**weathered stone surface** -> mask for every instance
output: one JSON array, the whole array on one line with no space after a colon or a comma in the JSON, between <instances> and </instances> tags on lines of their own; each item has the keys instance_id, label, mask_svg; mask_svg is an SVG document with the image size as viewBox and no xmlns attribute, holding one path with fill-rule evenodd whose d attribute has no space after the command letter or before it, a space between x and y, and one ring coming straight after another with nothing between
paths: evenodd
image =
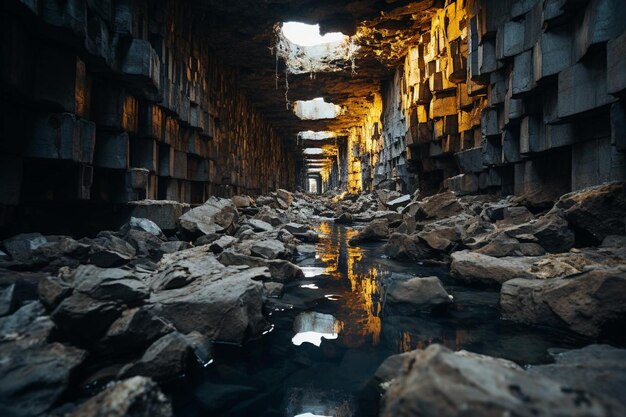
<instances>
[{"instance_id":1,"label":"weathered stone surface","mask_svg":"<svg viewBox=\"0 0 626 417\"><path fill-rule=\"evenodd\" d=\"M69 297L65 299L56 307L51 316L56 325L69 336L82 342L89 343L95 342L98 337L103 334L110 325L120 314L122 309L117 303L110 301L102 301L96 300L80 292L76 292Z\"/></svg>"},{"instance_id":2,"label":"weathered stone surface","mask_svg":"<svg viewBox=\"0 0 626 417\"><path fill-rule=\"evenodd\" d=\"M432 277L415 277L407 280L397 279L390 282L387 287L385 293L385 300L386 306L400 308L411 311L429 310L452 303L451 296L445 291L438 277L430 276Z\"/></svg>"},{"instance_id":3,"label":"weathered stone surface","mask_svg":"<svg viewBox=\"0 0 626 417\"><path fill-rule=\"evenodd\" d=\"M420 202L420 208L417 214L418 219L441 219L454 216L455 215L463 213L464 210L457 197L453 192L446 192L426 198Z\"/></svg>"},{"instance_id":4,"label":"weathered stone surface","mask_svg":"<svg viewBox=\"0 0 626 417\"><path fill-rule=\"evenodd\" d=\"M416 235L409 235L401 233L392 233L388 241L383 247L383 253L393 259L408 261L409 260L421 260L429 258L432 254L432 253L420 240Z\"/></svg>"},{"instance_id":5,"label":"weathered stone surface","mask_svg":"<svg viewBox=\"0 0 626 417\"><path fill-rule=\"evenodd\" d=\"M584 335L595 337L600 335L605 325L626 321L626 273L623 269L594 269L567 277L544 280L526 280L514 279L503 284L500 303L504 317L514 321L532 324L539 324L565 328Z\"/></svg>"},{"instance_id":6,"label":"weathered stone surface","mask_svg":"<svg viewBox=\"0 0 626 417\"><path fill-rule=\"evenodd\" d=\"M221 237L210 244L209 247L213 253L219 254L230 247L236 242L236 238L227 235Z\"/></svg>"},{"instance_id":7,"label":"weathered stone surface","mask_svg":"<svg viewBox=\"0 0 626 417\"><path fill-rule=\"evenodd\" d=\"M270 224L264 221L257 219L251 219L246 222L249 226L251 226L255 233L256 232L270 232L274 230L273 226Z\"/></svg>"},{"instance_id":8,"label":"weathered stone surface","mask_svg":"<svg viewBox=\"0 0 626 417\"><path fill-rule=\"evenodd\" d=\"M585 234L584 238L590 238L599 243L606 237L613 234L626 234L625 220L626 216L626 189L624 183L611 183L570 193L561 197L555 206L563 210L566 219L575 230Z\"/></svg>"},{"instance_id":9,"label":"weathered stone surface","mask_svg":"<svg viewBox=\"0 0 626 417\"><path fill-rule=\"evenodd\" d=\"M127 223L122 226L119 233L126 234L130 230L140 230L151 234L159 238L164 239L165 237L160 227L153 221L149 219L145 218L131 217Z\"/></svg>"},{"instance_id":10,"label":"weathered stone surface","mask_svg":"<svg viewBox=\"0 0 626 417\"><path fill-rule=\"evenodd\" d=\"M411 202L412 196L408 194L401 196L392 200L387 201L385 204L389 209L394 210L405 207L407 205Z\"/></svg>"},{"instance_id":11,"label":"weathered stone surface","mask_svg":"<svg viewBox=\"0 0 626 417\"><path fill-rule=\"evenodd\" d=\"M256 242L250 247L250 251L253 256L257 256L266 259L279 259L277 258L285 259L289 257L289 254L283 243L277 240L273 239L269 239Z\"/></svg>"},{"instance_id":12,"label":"weathered stone surface","mask_svg":"<svg viewBox=\"0 0 626 417\"><path fill-rule=\"evenodd\" d=\"M106 300L129 304L138 303L142 300L148 297L148 290L146 285L142 279L138 277L130 271L117 268L101 268L91 265L81 265L74 273L73 278L75 291L82 293L96 300Z\"/></svg>"},{"instance_id":13,"label":"weathered stone surface","mask_svg":"<svg viewBox=\"0 0 626 417\"><path fill-rule=\"evenodd\" d=\"M189 210L189 205L175 201L163 200L142 200L128 203L132 208L132 215L137 218L144 218L150 220L155 223L158 227L164 231L169 232L175 231L177 227L177 221L185 212Z\"/></svg>"},{"instance_id":14,"label":"weathered stone surface","mask_svg":"<svg viewBox=\"0 0 626 417\"><path fill-rule=\"evenodd\" d=\"M128 416L139 417L170 417L172 413L171 403L161 391L156 383L149 378L136 376L117 383L80 405L70 413L67 417L124 417Z\"/></svg>"},{"instance_id":15,"label":"weathered stone surface","mask_svg":"<svg viewBox=\"0 0 626 417\"><path fill-rule=\"evenodd\" d=\"M352 214L347 212L344 212L334 219L334 222L340 224L351 224L354 222L354 218Z\"/></svg>"},{"instance_id":16,"label":"weathered stone surface","mask_svg":"<svg viewBox=\"0 0 626 417\"><path fill-rule=\"evenodd\" d=\"M531 279L536 277L529 270L534 258L521 258L511 257L497 258L473 252L465 251L452 253L451 273L456 279L469 283L474 283L496 285L501 284L509 280L516 278Z\"/></svg>"},{"instance_id":17,"label":"weathered stone surface","mask_svg":"<svg viewBox=\"0 0 626 417\"><path fill-rule=\"evenodd\" d=\"M37 288L40 301L49 309L53 309L64 299L71 295L73 290L71 283L59 277L48 276L40 280Z\"/></svg>"},{"instance_id":18,"label":"weathered stone surface","mask_svg":"<svg viewBox=\"0 0 626 417\"><path fill-rule=\"evenodd\" d=\"M509 415L529 416L537 414L549 416L618 416L620 410L616 410L599 398L589 393L568 389L568 385L559 383L548 378L526 372L512 362L462 351L454 353L439 345L432 345L426 349L413 351L403 357L402 367L384 395L384 403L381 415L385 417L426 416L438 417L468 415L484 416ZM580 401L581 394L585 399L585 406L581 408Z\"/></svg>"},{"instance_id":19,"label":"weathered stone surface","mask_svg":"<svg viewBox=\"0 0 626 417\"><path fill-rule=\"evenodd\" d=\"M179 231L185 236L194 238L204 234L223 233L228 232L233 230L233 223L237 221L238 215L236 208L231 200L212 197L200 206L188 211L178 219Z\"/></svg>"},{"instance_id":20,"label":"weathered stone surface","mask_svg":"<svg viewBox=\"0 0 626 417\"><path fill-rule=\"evenodd\" d=\"M42 235L38 233L29 233L27 234L23 234L17 235L3 241L2 244L4 248L14 261L26 263L32 260L32 252L39 247L47 243L47 239Z\"/></svg>"},{"instance_id":21,"label":"weathered stone surface","mask_svg":"<svg viewBox=\"0 0 626 417\"><path fill-rule=\"evenodd\" d=\"M122 265L128 262L134 258L136 254L135 248L129 243L109 232L102 232L94 239L89 241L84 239L84 243L88 242L91 246L89 253L89 262L99 267L106 268L114 267Z\"/></svg>"},{"instance_id":22,"label":"weathered stone surface","mask_svg":"<svg viewBox=\"0 0 626 417\"><path fill-rule=\"evenodd\" d=\"M352 245L356 245L360 243L378 241L384 240L388 238L390 233L388 227L388 223L386 219L378 219L371 222L350 239L349 242Z\"/></svg>"}]
</instances>

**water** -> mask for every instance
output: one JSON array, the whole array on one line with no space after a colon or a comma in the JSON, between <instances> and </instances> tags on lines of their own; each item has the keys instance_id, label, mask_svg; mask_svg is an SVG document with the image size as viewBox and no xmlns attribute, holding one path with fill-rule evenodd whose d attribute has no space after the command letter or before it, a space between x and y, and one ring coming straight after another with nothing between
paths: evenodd
<instances>
[{"instance_id":1,"label":"water","mask_svg":"<svg viewBox=\"0 0 626 417\"><path fill-rule=\"evenodd\" d=\"M214 363L204 369L197 369L172 391L176 416L260 416L265 417L368 416L377 414L377 400L367 388L368 382L382 361L388 356L437 343L443 344L453 350L463 349L512 360L522 365L549 362L548 348L569 348L584 346L588 341L567 333L516 324L501 320L497 306L499 295L498 289L469 288L457 285L449 276L446 268L393 261L383 257L380 243L351 248L347 243L357 230L322 221L316 227L323 236L312 256L297 260L305 273L305 279L286 285L284 297L269 304L268 316L274 329L259 340L240 347L217 345L214 352ZM454 307L443 313L407 316L393 314L384 306L383 285L390 280L414 275L425 276L438 276L455 302Z\"/></svg>"}]
</instances>

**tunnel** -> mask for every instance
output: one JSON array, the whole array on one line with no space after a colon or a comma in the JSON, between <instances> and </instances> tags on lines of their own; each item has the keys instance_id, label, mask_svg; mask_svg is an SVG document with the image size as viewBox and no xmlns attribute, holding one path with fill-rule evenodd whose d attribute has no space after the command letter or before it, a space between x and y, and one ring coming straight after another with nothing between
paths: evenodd
<instances>
[{"instance_id":1,"label":"tunnel","mask_svg":"<svg viewBox=\"0 0 626 417\"><path fill-rule=\"evenodd\" d=\"M616 0L2 0L0 13L0 416L266 417L519 416L626 416L626 90L626 3Z\"/></svg>"}]
</instances>

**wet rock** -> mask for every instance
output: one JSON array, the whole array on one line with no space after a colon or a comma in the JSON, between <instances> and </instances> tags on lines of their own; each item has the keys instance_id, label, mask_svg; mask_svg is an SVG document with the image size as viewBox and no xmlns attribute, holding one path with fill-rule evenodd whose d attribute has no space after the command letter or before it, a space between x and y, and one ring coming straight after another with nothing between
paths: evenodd
<instances>
[{"instance_id":1,"label":"wet rock","mask_svg":"<svg viewBox=\"0 0 626 417\"><path fill-rule=\"evenodd\" d=\"M334 222L340 224L351 224L354 222L354 218L352 214L347 212L344 212L334 219Z\"/></svg>"},{"instance_id":2,"label":"wet rock","mask_svg":"<svg viewBox=\"0 0 626 417\"><path fill-rule=\"evenodd\" d=\"M445 291L438 277L430 276L432 277L416 277L406 280L393 280L387 287L385 291L385 305L393 309L411 313L417 311L430 310L450 304L453 298Z\"/></svg>"},{"instance_id":3,"label":"wet rock","mask_svg":"<svg viewBox=\"0 0 626 417\"><path fill-rule=\"evenodd\" d=\"M154 236L163 240L165 239L165 235L161 229L156 223L149 219L135 217L131 217L127 223L123 225L120 229L120 233L123 235L127 234L130 230L134 230L146 232Z\"/></svg>"},{"instance_id":4,"label":"wet rock","mask_svg":"<svg viewBox=\"0 0 626 417\"><path fill-rule=\"evenodd\" d=\"M186 239L194 239L204 234L225 233L230 233L234 232L234 224L238 219L238 214L235 206L230 199L220 199L212 197L204 203L204 204L189 211L180 217L178 221L179 231Z\"/></svg>"},{"instance_id":5,"label":"wet rock","mask_svg":"<svg viewBox=\"0 0 626 417\"><path fill-rule=\"evenodd\" d=\"M99 267L108 268L119 266L127 263L135 257L136 251L131 244L116 236L109 232L101 232L96 238L90 241L85 239L82 242L89 242L91 246L89 256L89 262Z\"/></svg>"},{"instance_id":6,"label":"wet rock","mask_svg":"<svg viewBox=\"0 0 626 417\"><path fill-rule=\"evenodd\" d=\"M564 195L556 202L555 207L562 210L565 217L573 229L579 234L581 239L591 240L591 243L599 244L605 237L615 234L626 234L625 222L626 216L626 183L610 183L588 188Z\"/></svg>"},{"instance_id":7,"label":"wet rock","mask_svg":"<svg viewBox=\"0 0 626 417\"><path fill-rule=\"evenodd\" d=\"M30 263L32 260L32 255L34 250L47 243L47 239L39 233L29 233L25 234L20 234L4 240L2 244L4 248L13 261L24 263Z\"/></svg>"},{"instance_id":8,"label":"wet rock","mask_svg":"<svg viewBox=\"0 0 626 417\"><path fill-rule=\"evenodd\" d=\"M516 279L508 281L502 286L500 301L503 317L517 322L546 325L563 328L588 336L595 337L599 336L606 325L618 323L626 323L626 269L597 268L564 278L558 278L546 280L526 280Z\"/></svg>"},{"instance_id":9,"label":"wet rock","mask_svg":"<svg viewBox=\"0 0 626 417\"><path fill-rule=\"evenodd\" d=\"M296 265L288 261L284 260L277 260L269 260L266 265L268 267L272 280L282 283L285 283L293 281L304 278L304 274L302 270Z\"/></svg>"},{"instance_id":10,"label":"wet rock","mask_svg":"<svg viewBox=\"0 0 626 417\"><path fill-rule=\"evenodd\" d=\"M280 298L282 295L284 289L284 285L280 283L272 282L267 282L263 284L263 291L264 297L269 298Z\"/></svg>"},{"instance_id":11,"label":"wet rock","mask_svg":"<svg viewBox=\"0 0 626 417\"><path fill-rule=\"evenodd\" d=\"M318 234L314 231L313 230L309 230L304 233L295 233L293 236L299 240L299 241L307 243L314 243L319 242L320 238Z\"/></svg>"},{"instance_id":12,"label":"wet rock","mask_svg":"<svg viewBox=\"0 0 626 417\"><path fill-rule=\"evenodd\" d=\"M385 395L381 416L388 417L428 416L439 417L468 415L479 416L517 415L524 416L540 415L551 416L618 416L620 411L612 408L613 404L607 404L587 391L573 390L548 378L526 372L512 362L462 351L454 353L441 345L432 345L426 349L414 351L404 357L402 367L396 378L392 381Z\"/></svg>"},{"instance_id":13,"label":"wet rock","mask_svg":"<svg viewBox=\"0 0 626 417\"><path fill-rule=\"evenodd\" d=\"M146 284L131 271L115 268L101 268L91 265L81 265L74 273L73 277L75 290L97 300L104 300L115 301L127 304L135 304L148 297L148 290Z\"/></svg>"},{"instance_id":14,"label":"wet rock","mask_svg":"<svg viewBox=\"0 0 626 417\"><path fill-rule=\"evenodd\" d=\"M464 250L452 253L451 274L458 280L468 283L477 284L498 285L515 278L532 279L536 276L528 271L536 258L526 257L519 258L515 257L508 257L498 258Z\"/></svg>"},{"instance_id":15,"label":"wet rock","mask_svg":"<svg viewBox=\"0 0 626 417\"><path fill-rule=\"evenodd\" d=\"M355 245L361 243L385 240L389 237L389 233L390 234L387 221L382 219L378 219L373 221L366 226L348 241L350 245Z\"/></svg>"},{"instance_id":16,"label":"wet rock","mask_svg":"<svg viewBox=\"0 0 626 417\"><path fill-rule=\"evenodd\" d=\"M447 252L453 249L456 245L456 241L460 239L459 233L457 231L454 227L443 227L433 230L423 231L418 233L417 236L427 244L431 249L441 252Z\"/></svg>"},{"instance_id":17,"label":"wet rock","mask_svg":"<svg viewBox=\"0 0 626 417\"><path fill-rule=\"evenodd\" d=\"M562 384L577 390L590 392L594 395L621 402L622 407L626 407L626 350L604 345L590 345L583 348L564 351L554 355L555 363L546 365L531 366L528 370L530 374L538 374L555 380Z\"/></svg>"},{"instance_id":18,"label":"wet rock","mask_svg":"<svg viewBox=\"0 0 626 417\"><path fill-rule=\"evenodd\" d=\"M264 232L270 232L274 230L274 227L270 224L264 221L257 219L250 219L245 223L252 227L252 230L257 233Z\"/></svg>"},{"instance_id":19,"label":"wet rock","mask_svg":"<svg viewBox=\"0 0 626 417\"><path fill-rule=\"evenodd\" d=\"M285 259L289 257L289 254L283 243L277 240L273 239L269 239L256 242L250 247L250 251L253 256L260 257L264 259L276 259L278 258Z\"/></svg>"},{"instance_id":20,"label":"wet rock","mask_svg":"<svg viewBox=\"0 0 626 417\"><path fill-rule=\"evenodd\" d=\"M171 417L172 413L171 403L161 391L155 382L145 377L137 376L117 383L80 405L70 413L66 417L124 417L128 416L137 417Z\"/></svg>"},{"instance_id":21,"label":"wet rock","mask_svg":"<svg viewBox=\"0 0 626 417\"><path fill-rule=\"evenodd\" d=\"M383 247L383 253L393 259L405 261L414 260L421 260L426 259L432 256L432 252L420 240L416 235L409 235L401 233L393 233L389 238L388 242Z\"/></svg>"},{"instance_id":22,"label":"wet rock","mask_svg":"<svg viewBox=\"0 0 626 417\"><path fill-rule=\"evenodd\" d=\"M71 377L76 368L82 364L87 356L85 351L59 343L27 345L19 343L0 343L0 408L0 414L4 416L31 416L40 415L51 409L68 388Z\"/></svg>"},{"instance_id":23,"label":"wet rock","mask_svg":"<svg viewBox=\"0 0 626 417\"><path fill-rule=\"evenodd\" d=\"M118 378L124 378L141 375L151 378L158 382L170 380L182 376L188 364L189 356L191 352L191 346L182 334L176 332L172 332L155 341L145 352L139 360L122 368L119 373Z\"/></svg>"},{"instance_id":24,"label":"wet rock","mask_svg":"<svg viewBox=\"0 0 626 417\"><path fill-rule=\"evenodd\" d=\"M52 319L59 328L65 332L68 336L81 342L88 343L94 342L98 337L102 335L111 324L120 314L122 309L117 303L110 301L102 301L94 299L80 292L76 292L69 297L63 300L55 309L51 315Z\"/></svg>"},{"instance_id":25,"label":"wet rock","mask_svg":"<svg viewBox=\"0 0 626 417\"><path fill-rule=\"evenodd\" d=\"M144 218L153 222L163 231L169 233L176 231L177 227L177 220L190 208L189 204L165 200L141 200L128 203L132 208L132 216L139 218Z\"/></svg>"},{"instance_id":26,"label":"wet rock","mask_svg":"<svg viewBox=\"0 0 626 417\"><path fill-rule=\"evenodd\" d=\"M120 317L113 322L102 339L98 342L97 351L110 355L119 355L120 352L130 352L149 345L159 338L176 330L172 325L161 318L153 314L148 307L141 307L125 310Z\"/></svg>"},{"instance_id":27,"label":"wet rock","mask_svg":"<svg viewBox=\"0 0 626 417\"><path fill-rule=\"evenodd\" d=\"M391 210L396 210L400 208L406 207L411 201L412 198L410 194L406 194L391 200L388 200L385 204L385 206L389 208Z\"/></svg>"},{"instance_id":28,"label":"wet rock","mask_svg":"<svg viewBox=\"0 0 626 417\"><path fill-rule=\"evenodd\" d=\"M225 250L232 246L236 242L236 238L227 235L221 237L215 241L211 243L209 247L212 252L217 254L221 253Z\"/></svg>"}]
</instances>

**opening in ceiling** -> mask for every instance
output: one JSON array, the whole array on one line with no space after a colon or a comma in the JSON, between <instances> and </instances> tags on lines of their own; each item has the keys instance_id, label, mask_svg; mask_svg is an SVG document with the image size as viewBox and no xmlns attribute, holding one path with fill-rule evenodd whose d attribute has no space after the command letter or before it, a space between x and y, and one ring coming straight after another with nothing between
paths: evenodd
<instances>
[{"instance_id":1,"label":"opening in ceiling","mask_svg":"<svg viewBox=\"0 0 626 417\"><path fill-rule=\"evenodd\" d=\"M359 48L352 38L337 32L327 34L323 36L319 34L319 25L309 25L297 22L286 22L275 26L276 39L275 44L276 59L280 58L285 62L287 73L298 74L341 71L349 66L354 73L356 67L354 57L356 52Z\"/></svg>"},{"instance_id":2,"label":"opening in ceiling","mask_svg":"<svg viewBox=\"0 0 626 417\"><path fill-rule=\"evenodd\" d=\"M296 101L293 108L294 112L301 120L306 120L333 119L342 114L343 110L340 106L330 103L325 102L323 98L319 97L312 100L304 101L300 100Z\"/></svg>"},{"instance_id":3,"label":"opening in ceiling","mask_svg":"<svg viewBox=\"0 0 626 417\"><path fill-rule=\"evenodd\" d=\"M337 137L337 133L330 131L313 131L309 130L307 131L303 131L298 133L298 138L301 140L323 140Z\"/></svg>"},{"instance_id":4,"label":"opening in ceiling","mask_svg":"<svg viewBox=\"0 0 626 417\"><path fill-rule=\"evenodd\" d=\"M320 155L324 153L324 150L321 148L305 148L302 152L306 155Z\"/></svg>"}]
</instances>

